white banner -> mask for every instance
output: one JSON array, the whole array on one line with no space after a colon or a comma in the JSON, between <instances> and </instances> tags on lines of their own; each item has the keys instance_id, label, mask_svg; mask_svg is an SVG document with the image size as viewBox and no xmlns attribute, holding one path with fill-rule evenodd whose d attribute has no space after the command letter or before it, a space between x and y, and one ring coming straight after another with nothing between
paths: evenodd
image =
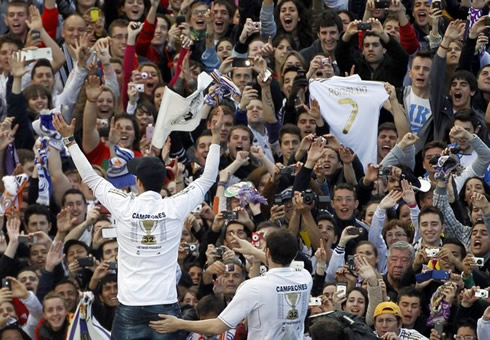
<instances>
[{"instance_id":1,"label":"white banner","mask_svg":"<svg viewBox=\"0 0 490 340\"><path fill-rule=\"evenodd\" d=\"M167 138L172 131L193 131L199 125L201 118L201 111L204 101L203 90L207 88L212 81L212 79L207 73L203 72L198 77L198 83L196 91L186 98L184 98L167 87L165 89L154 130L152 141L152 146L162 149Z\"/></svg>"},{"instance_id":2,"label":"white banner","mask_svg":"<svg viewBox=\"0 0 490 340\"><path fill-rule=\"evenodd\" d=\"M330 127L330 132L337 137L340 143L354 150L366 169L368 163L377 163L377 137L379 112L383 104L389 97L382 82L364 81L357 75L347 77L335 77L311 81L309 85L310 99L315 98L319 103L321 114Z\"/></svg>"}]
</instances>

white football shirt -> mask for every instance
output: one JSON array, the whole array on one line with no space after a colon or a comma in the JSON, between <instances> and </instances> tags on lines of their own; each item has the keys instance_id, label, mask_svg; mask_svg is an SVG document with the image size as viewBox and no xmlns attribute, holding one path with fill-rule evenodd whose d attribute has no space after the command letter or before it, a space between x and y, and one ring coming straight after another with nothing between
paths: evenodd
<instances>
[{"instance_id":1,"label":"white football shirt","mask_svg":"<svg viewBox=\"0 0 490 340\"><path fill-rule=\"evenodd\" d=\"M362 81L358 75L347 77L340 77L336 76L326 79L316 79L310 82L309 87L311 99L315 98L319 103L321 114L330 127L330 131L338 139L340 143L354 150L365 167L370 163L377 163L377 139L379 112L383 104L389 97L382 82L368 81Z\"/></svg>"},{"instance_id":2,"label":"white football shirt","mask_svg":"<svg viewBox=\"0 0 490 340\"><path fill-rule=\"evenodd\" d=\"M231 302L218 317L222 321L230 328L235 328L244 318L248 318L248 339L269 339L294 340L303 338L304 328L304 321L307 313L312 281L311 274L306 270L302 269L298 271L288 267L271 269L263 276L253 278L242 283Z\"/></svg>"}]
</instances>

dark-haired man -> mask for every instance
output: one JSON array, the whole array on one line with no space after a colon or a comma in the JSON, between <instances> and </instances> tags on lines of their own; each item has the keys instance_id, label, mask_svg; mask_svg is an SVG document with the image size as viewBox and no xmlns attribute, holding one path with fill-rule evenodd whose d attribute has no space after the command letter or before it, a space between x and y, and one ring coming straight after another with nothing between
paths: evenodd
<instances>
[{"instance_id":1,"label":"dark-haired man","mask_svg":"<svg viewBox=\"0 0 490 340\"><path fill-rule=\"evenodd\" d=\"M270 233L266 238L266 260L269 270L265 275L248 280L241 285L232 301L217 318L199 321L186 321L167 315L161 315L162 320L150 322L151 327L162 334L182 329L194 332L210 334L220 334L228 329L233 328L245 318L248 318L248 339L299 339L303 337L304 325L312 283L311 275L305 269L295 270L289 267L297 252L298 248L296 238L286 230L281 229Z\"/></svg>"},{"instance_id":2,"label":"dark-haired man","mask_svg":"<svg viewBox=\"0 0 490 340\"><path fill-rule=\"evenodd\" d=\"M218 120L212 127L212 143L206 162L206 166L202 176L178 194L168 198L161 198L160 191L163 186L166 172L164 164L157 157L147 157L135 158L128 162L128 171L136 176L136 184L139 194L128 194L115 188L112 184L97 174L76 143L74 136L74 121L69 126L58 113L53 119L53 124L62 137L83 180L92 190L95 196L108 210L114 219L118 232L118 299L120 303L112 328L114 338L152 338L155 332L148 325L148 321L156 318L159 313L180 315L180 309L177 302L176 279L178 249L185 217L199 204L204 200L204 195L214 183L217 176L220 153L220 130L222 122L222 112Z\"/></svg>"}]
</instances>

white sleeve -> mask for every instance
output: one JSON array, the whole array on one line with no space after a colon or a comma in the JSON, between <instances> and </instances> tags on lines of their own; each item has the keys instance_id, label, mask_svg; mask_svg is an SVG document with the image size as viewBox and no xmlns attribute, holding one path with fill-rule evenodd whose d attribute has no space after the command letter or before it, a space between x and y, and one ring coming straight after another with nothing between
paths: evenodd
<instances>
[{"instance_id":1,"label":"white sleeve","mask_svg":"<svg viewBox=\"0 0 490 340\"><path fill-rule=\"evenodd\" d=\"M125 212L127 203L131 196L124 192L115 188L111 183L100 176L95 172L85 156L82 152L79 146L76 143L71 145L68 149L75 165L82 179L89 187L93 192L95 196L112 214L116 213L118 215Z\"/></svg>"},{"instance_id":2,"label":"white sleeve","mask_svg":"<svg viewBox=\"0 0 490 340\"><path fill-rule=\"evenodd\" d=\"M249 313L258 306L258 302L261 301L260 292L257 286L253 284L252 279L244 282L237 290L235 295L232 300L218 317L218 318L230 328L235 328L242 320L246 318Z\"/></svg>"},{"instance_id":3,"label":"white sleeve","mask_svg":"<svg viewBox=\"0 0 490 340\"><path fill-rule=\"evenodd\" d=\"M34 339L35 335L35 331L36 327L43 315L42 312L42 306L35 294L29 290L29 296L25 299L19 299L25 306L29 312L29 316L27 322L21 327L30 337Z\"/></svg>"},{"instance_id":4,"label":"white sleeve","mask_svg":"<svg viewBox=\"0 0 490 340\"><path fill-rule=\"evenodd\" d=\"M480 339L485 339L490 333L490 320L483 320L483 318L479 318L477 322L477 337Z\"/></svg>"},{"instance_id":5,"label":"white sleeve","mask_svg":"<svg viewBox=\"0 0 490 340\"><path fill-rule=\"evenodd\" d=\"M345 250L344 248L340 254L341 249L337 246L334 250L331 257L325 274L326 274L326 281L328 282L335 281L335 276L337 269L338 269L344 266L345 262L344 255L345 257Z\"/></svg>"},{"instance_id":6,"label":"white sleeve","mask_svg":"<svg viewBox=\"0 0 490 340\"><path fill-rule=\"evenodd\" d=\"M80 69L76 64L70 73L70 74L63 90L63 92L58 95L58 105L67 105L69 109L63 112L65 120L68 122L70 122L73 115L73 111L79 95L80 91L83 86L84 81L88 73L87 69Z\"/></svg>"},{"instance_id":7,"label":"white sleeve","mask_svg":"<svg viewBox=\"0 0 490 340\"><path fill-rule=\"evenodd\" d=\"M220 145L216 144L211 144L203 173L197 180L193 182L186 188L169 199L175 204L176 210L175 210L181 219L183 219L199 204L204 200L204 196L215 182L218 175L220 156Z\"/></svg>"}]
</instances>

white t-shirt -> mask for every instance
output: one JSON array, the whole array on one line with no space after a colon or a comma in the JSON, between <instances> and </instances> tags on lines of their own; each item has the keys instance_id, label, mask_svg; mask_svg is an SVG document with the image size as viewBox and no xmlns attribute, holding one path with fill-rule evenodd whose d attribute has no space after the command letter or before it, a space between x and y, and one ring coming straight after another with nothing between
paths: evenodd
<instances>
[{"instance_id":1,"label":"white t-shirt","mask_svg":"<svg viewBox=\"0 0 490 340\"><path fill-rule=\"evenodd\" d=\"M319 103L321 114L330 127L330 130L342 144L354 150L365 167L370 163L377 163L377 139L379 112L384 102L389 98L382 82L368 81L362 81L358 75L348 77L341 77L335 76L328 79L318 79L310 82L309 88L311 97L316 99Z\"/></svg>"},{"instance_id":2,"label":"white t-shirt","mask_svg":"<svg viewBox=\"0 0 490 340\"><path fill-rule=\"evenodd\" d=\"M222 321L230 328L235 328L244 318L248 318L248 339L269 339L294 340L303 338L304 328L304 321L307 313L312 281L311 275L308 271L303 269L298 271L290 267L271 269L263 276L253 278L242 283L238 289L232 301L218 317Z\"/></svg>"},{"instance_id":3,"label":"white t-shirt","mask_svg":"<svg viewBox=\"0 0 490 340\"><path fill-rule=\"evenodd\" d=\"M425 99L418 96L414 94L413 90L411 90L406 102L407 108L406 107L408 117L413 133L417 134L421 127L424 125L431 115L431 109L429 99Z\"/></svg>"}]
</instances>

